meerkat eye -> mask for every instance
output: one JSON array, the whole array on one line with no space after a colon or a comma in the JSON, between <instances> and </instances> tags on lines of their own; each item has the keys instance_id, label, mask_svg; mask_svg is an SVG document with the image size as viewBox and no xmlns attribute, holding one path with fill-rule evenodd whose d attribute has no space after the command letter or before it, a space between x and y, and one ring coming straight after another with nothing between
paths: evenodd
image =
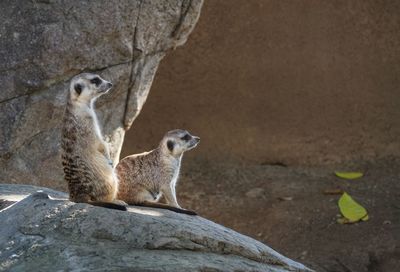
<instances>
[{"instance_id":1,"label":"meerkat eye","mask_svg":"<svg viewBox=\"0 0 400 272\"><path fill-rule=\"evenodd\" d=\"M80 95L82 91L82 86L80 84L76 84L74 87L75 90L78 95Z\"/></svg>"},{"instance_id":2,"label":"meerkat eye","mask_svg":"<svg viewBox=\"0 0 400 272\"><path fill-rule=\"evenodd\" d=\"M188 134L184 135L186 136L181 137L181 140L185 141L189 141L191 138L192 137Z\"/></svg>"},{"instance_id":3,"label":"meerkat eye","mask_svg":"<svg viewBox=\"0 0 400 272\"><path fill-rule=\"evenodd\" d=\"M95 86L99 86L101 83L102 82L100 78L98 77L96 77L90 80L91 83L97 85Z\"/></svg>"}]
</instances>

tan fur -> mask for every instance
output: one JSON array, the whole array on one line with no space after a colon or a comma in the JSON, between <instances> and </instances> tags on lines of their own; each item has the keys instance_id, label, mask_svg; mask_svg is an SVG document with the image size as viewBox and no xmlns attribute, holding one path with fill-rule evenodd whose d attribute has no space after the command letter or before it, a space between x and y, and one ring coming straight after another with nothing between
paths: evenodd
<instances>
[{"instance_id":1,"label":"tan fur","mask_svg":"<svg viewBox=\"0 0 400 272\"><path fill-rule=\"evenodd\" d=\"M65 180L68 182L70 200L76 202L115 202L118 190L118 180L111 162L108 144L104 141L94 108L94 103L97 98L108 91L113 84L102 79L97 75L86 73L77 76L73 78L70 85L69 96L63 121L62 136L62 160ZM81 86L81 92L78 93L77 85Z\"/></svg>"},{"instance_id":2,"label":"tan fur","mask_svg":"<svg viewBox=\"0 0 400 272\"><path fill-rule=\"evenodd\" d=\"M179 174L181 164L181 160L184 152L193 148L198 144L200 138L190 135L186 130L174 130L167 133L162 140L157 148L149 152L127 156L118 163L116 170L120 183L118 198L130 204L136 205L148 202L154 203L159 201L160 197L164 194L167 203L173 207L181 209L177 201L175 189ZM170 142L170 148L168 148L168 142ZM173 144L172 150L170 149Z\"/></svg>"}]
</instances>

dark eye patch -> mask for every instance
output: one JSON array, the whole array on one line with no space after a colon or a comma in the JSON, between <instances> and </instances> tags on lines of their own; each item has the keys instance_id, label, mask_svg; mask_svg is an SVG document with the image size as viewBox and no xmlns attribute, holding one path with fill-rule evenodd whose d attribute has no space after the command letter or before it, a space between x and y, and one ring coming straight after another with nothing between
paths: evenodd
<instances>
[{"instance_id":1,"label":"dark eye patch","mask_svg":"<svg viewBox=\"0 0 400 272\"><path fill-rule=\"evenodd\" d=\"M80 84L76 84L74 87L75 90L78 95L80 95L82 91L82 86Z\"/></svg>"},{"instance_id":2,"label":"dark eye patch","mask_svg":"<svg viewBox=\"0 0 400 272\"><path fill-rule=\"evenodd\" d=\"M170 140L167 141L167 146L170 151L172 152L174 148L174 142Z\"/></svg>"},{"instance_id":3,"label":"dark eye patch","mask_svg":"<svg viewBox=\"0 0 400 272\"><path fill-rule=\"evenodd\" d=\"M99 77L96 77L90 80L91 83L97 85L95 86L99 86L100 85L102 81Z\"/></svg>"},{"instance_id":4,"label":"dark eye patch","mask_svg":"<svg viewBox=\"0 0 400 272\"><path fill-rule=\"evenodd\" d=\"M192 137L188 134L184 135L182 138L181 136L181 140L185 141L189 141Z\"/></svg>"}]
</instances>

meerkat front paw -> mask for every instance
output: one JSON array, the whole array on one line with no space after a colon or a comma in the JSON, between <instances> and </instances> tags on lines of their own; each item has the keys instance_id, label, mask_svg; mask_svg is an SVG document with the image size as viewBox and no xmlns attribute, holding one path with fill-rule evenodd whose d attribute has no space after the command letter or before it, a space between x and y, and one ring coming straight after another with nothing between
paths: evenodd
<instances>
[{"instance_id":1,"label":"meerkat front paw","mask_svg":"<svg viewBox=\"0 0 400 272\"><path fill-rule=\"evenodd\" d=\"M102 154L106 154L106 148L104 144L103 143L99 143L97 150Z\"/></svg>"},{"instance_id":2,"label":"meerkat front paw","mask_svg":"<svg viewBox=\"0 0 400 272\"><path fill-rule=\"evenodd\" d=\"M103 155L106 159L108 164L112 167L114 167L113 160L112 160L110 155L109 150L105 145L106 144L99 144L98 148L98 152Z\"/></svg>"}]
</instances>

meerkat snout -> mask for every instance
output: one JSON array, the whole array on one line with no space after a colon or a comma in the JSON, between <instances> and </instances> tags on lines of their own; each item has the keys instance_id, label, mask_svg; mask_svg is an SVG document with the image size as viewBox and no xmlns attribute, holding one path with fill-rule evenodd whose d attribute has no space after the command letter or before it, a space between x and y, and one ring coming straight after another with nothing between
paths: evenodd
<instances>
[{"instance_id":1,"label":"meerkat snout","mask_svg":"<svg viewBox=\"0 0 400 272\"><path fill-rule=\"evenodd\" d=\"M110 82L103 80L103 81L100 85L99 91L102 93L106 93L112 88L113 84Z\"/></svg>"},{"instance_id":2,"label":"meerkat snout","mask_svg":"<svg viewBox=\"0 0 400 272\"><path fill-rule=\"evenodd\" d=\"M199 143L200 141L200 137L196 136L193 136L192 140L191 141L191 148L192 148L196 147Z\"/></svg>"}]
</instances>

